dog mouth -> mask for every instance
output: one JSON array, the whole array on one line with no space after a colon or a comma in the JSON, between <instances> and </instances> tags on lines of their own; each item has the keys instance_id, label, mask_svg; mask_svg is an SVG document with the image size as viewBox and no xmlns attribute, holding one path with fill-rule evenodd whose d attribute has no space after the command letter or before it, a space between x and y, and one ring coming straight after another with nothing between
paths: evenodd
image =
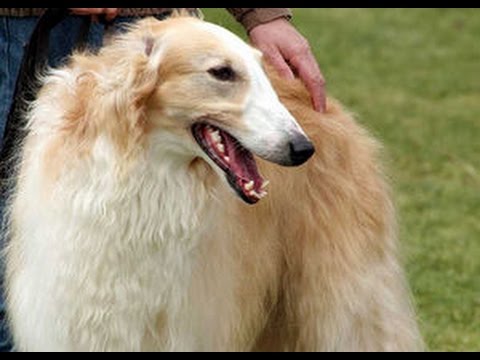
<instances>
[{"instance_id":1,"label":"dog mouth","mask_svg":"<svg viewBox=\"0 0 480 360\"><path fill-rule=\"evenodd\" d=\"M260 174L256 163L253 154L248 150L233 136L222 129L206 123L197 123L192 126L192 133L195 139L201 148L220 169L225 172L227 181L242 200L249 204L255 204L267 195L266 188L269 182L264 180Z\"/></svg>"}]
</instances>

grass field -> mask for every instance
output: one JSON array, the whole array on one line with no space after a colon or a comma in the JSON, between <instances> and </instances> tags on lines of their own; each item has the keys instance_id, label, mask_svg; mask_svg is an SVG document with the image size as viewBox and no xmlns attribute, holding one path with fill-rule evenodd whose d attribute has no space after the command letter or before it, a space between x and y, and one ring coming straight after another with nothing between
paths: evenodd
<instances>
[{"instance_id":1,"label":"grass field","mask_svg":"<svg viewBox=\"0 0 480 360\"><path fill-rule=\"evenodd\" d=\"M329 92L358 114L358 120L384 142L401 220L401 237L408 273L418 309L422 332L431 351L480 351L480 10L468 9L294 9L295 24L310 41L327 79ZM228 14L220 9L205 9L206 18L242 33L241 28L232 22Z\"/></svg>"}]
</instances>

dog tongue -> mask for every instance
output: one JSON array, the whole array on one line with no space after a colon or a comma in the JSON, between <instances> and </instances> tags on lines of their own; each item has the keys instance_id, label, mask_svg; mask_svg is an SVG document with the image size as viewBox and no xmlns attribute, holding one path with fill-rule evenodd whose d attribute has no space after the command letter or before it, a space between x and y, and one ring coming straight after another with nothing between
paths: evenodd
<instances>
[{"instance_id":1,"label":"dog tongue","mask_svg":"<svg viewBox=\"0 0 480 360\"><path fill-rule=\"evenodd\" d=\"M250 204L254 204L267 195L265 189L268 184L262 177L259 172L253 154L240 144L241 143L230 134L214 126L202 123L197 123L192 128L193 135L200 146L213 161L226 173L228 182L242 199Z\"/></svg>"},{"instance_id":2,"label":"dog tongue","mask_svg":"<svg viewBox=\"0 0 480 360\"><path fill-rule=\"evenodd\" d=\"M259 173L257 166L252 153L239 144L238 141L223 131L222 135L226 149L226 151L230 159L230 170L236 175L238 183L243 189L245 184L249 184L252 180L255 184L252 190L259 190L263 183L263 179Z\"/></svg>"}]
</instances>

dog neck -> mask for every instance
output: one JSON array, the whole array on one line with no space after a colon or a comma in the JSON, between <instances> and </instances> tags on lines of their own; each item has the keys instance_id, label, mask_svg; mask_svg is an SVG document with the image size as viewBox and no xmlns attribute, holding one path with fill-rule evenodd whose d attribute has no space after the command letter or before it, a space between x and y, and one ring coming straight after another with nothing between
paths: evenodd
<instances>
[{"instance_id":1,"label":"dog neck","mask_svg":"<svg viewBox=\"0 0 480 360\"><path fill-rule=\"evenodd\" d=\"M195 246L199 234L204 231L204 224L213 223L207 219L214 216L219 209L215 194L221 186L219 178L204 161L162 147L143 154L126 165L124 160L119 159L105 143L99 143L94 150L94 160L75 170L66 178L62 180L61 191L56 195L57 209L65 216L75 219L74 223L79 224L78 219L84 219L83 224L90 224L91 231L120 234L118 227L124 227L122 242L137 244L140 239L155 242L155 246L166 246L171 243L182 244L188 247ZM82 233L87 229L82 224ZM120 239L111 239L114 243ZM103 237L108 242L108 236Z\"/></svg>"}]
</instances>

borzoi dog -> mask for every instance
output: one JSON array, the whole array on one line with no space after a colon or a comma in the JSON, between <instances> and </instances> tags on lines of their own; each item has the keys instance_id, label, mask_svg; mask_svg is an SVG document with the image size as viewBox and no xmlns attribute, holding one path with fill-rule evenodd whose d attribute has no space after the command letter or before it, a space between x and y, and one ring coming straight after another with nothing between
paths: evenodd
<instances>
[{"instance_id":1,"label":"borzoi dog","mask_svg":"<svg viewBox=\"0 0 480 360\"><path fill-rule=\"evenodd\" d=\"M8 314L16 346L21 351L359 351L418 350L422 346L404 275L398 260L394 209L378 156L379 144L332 98L325 115L312 111L309 96L301 82L281 79L262 65L261 53L221 27L194 18L175 17L162 22L145 18L118 36L97 53L76 53L66 65L45 75L39 96L29 112L29 133L22 146L18 178L10 204L7 270Z\"/></svg>"}]
</instances>

